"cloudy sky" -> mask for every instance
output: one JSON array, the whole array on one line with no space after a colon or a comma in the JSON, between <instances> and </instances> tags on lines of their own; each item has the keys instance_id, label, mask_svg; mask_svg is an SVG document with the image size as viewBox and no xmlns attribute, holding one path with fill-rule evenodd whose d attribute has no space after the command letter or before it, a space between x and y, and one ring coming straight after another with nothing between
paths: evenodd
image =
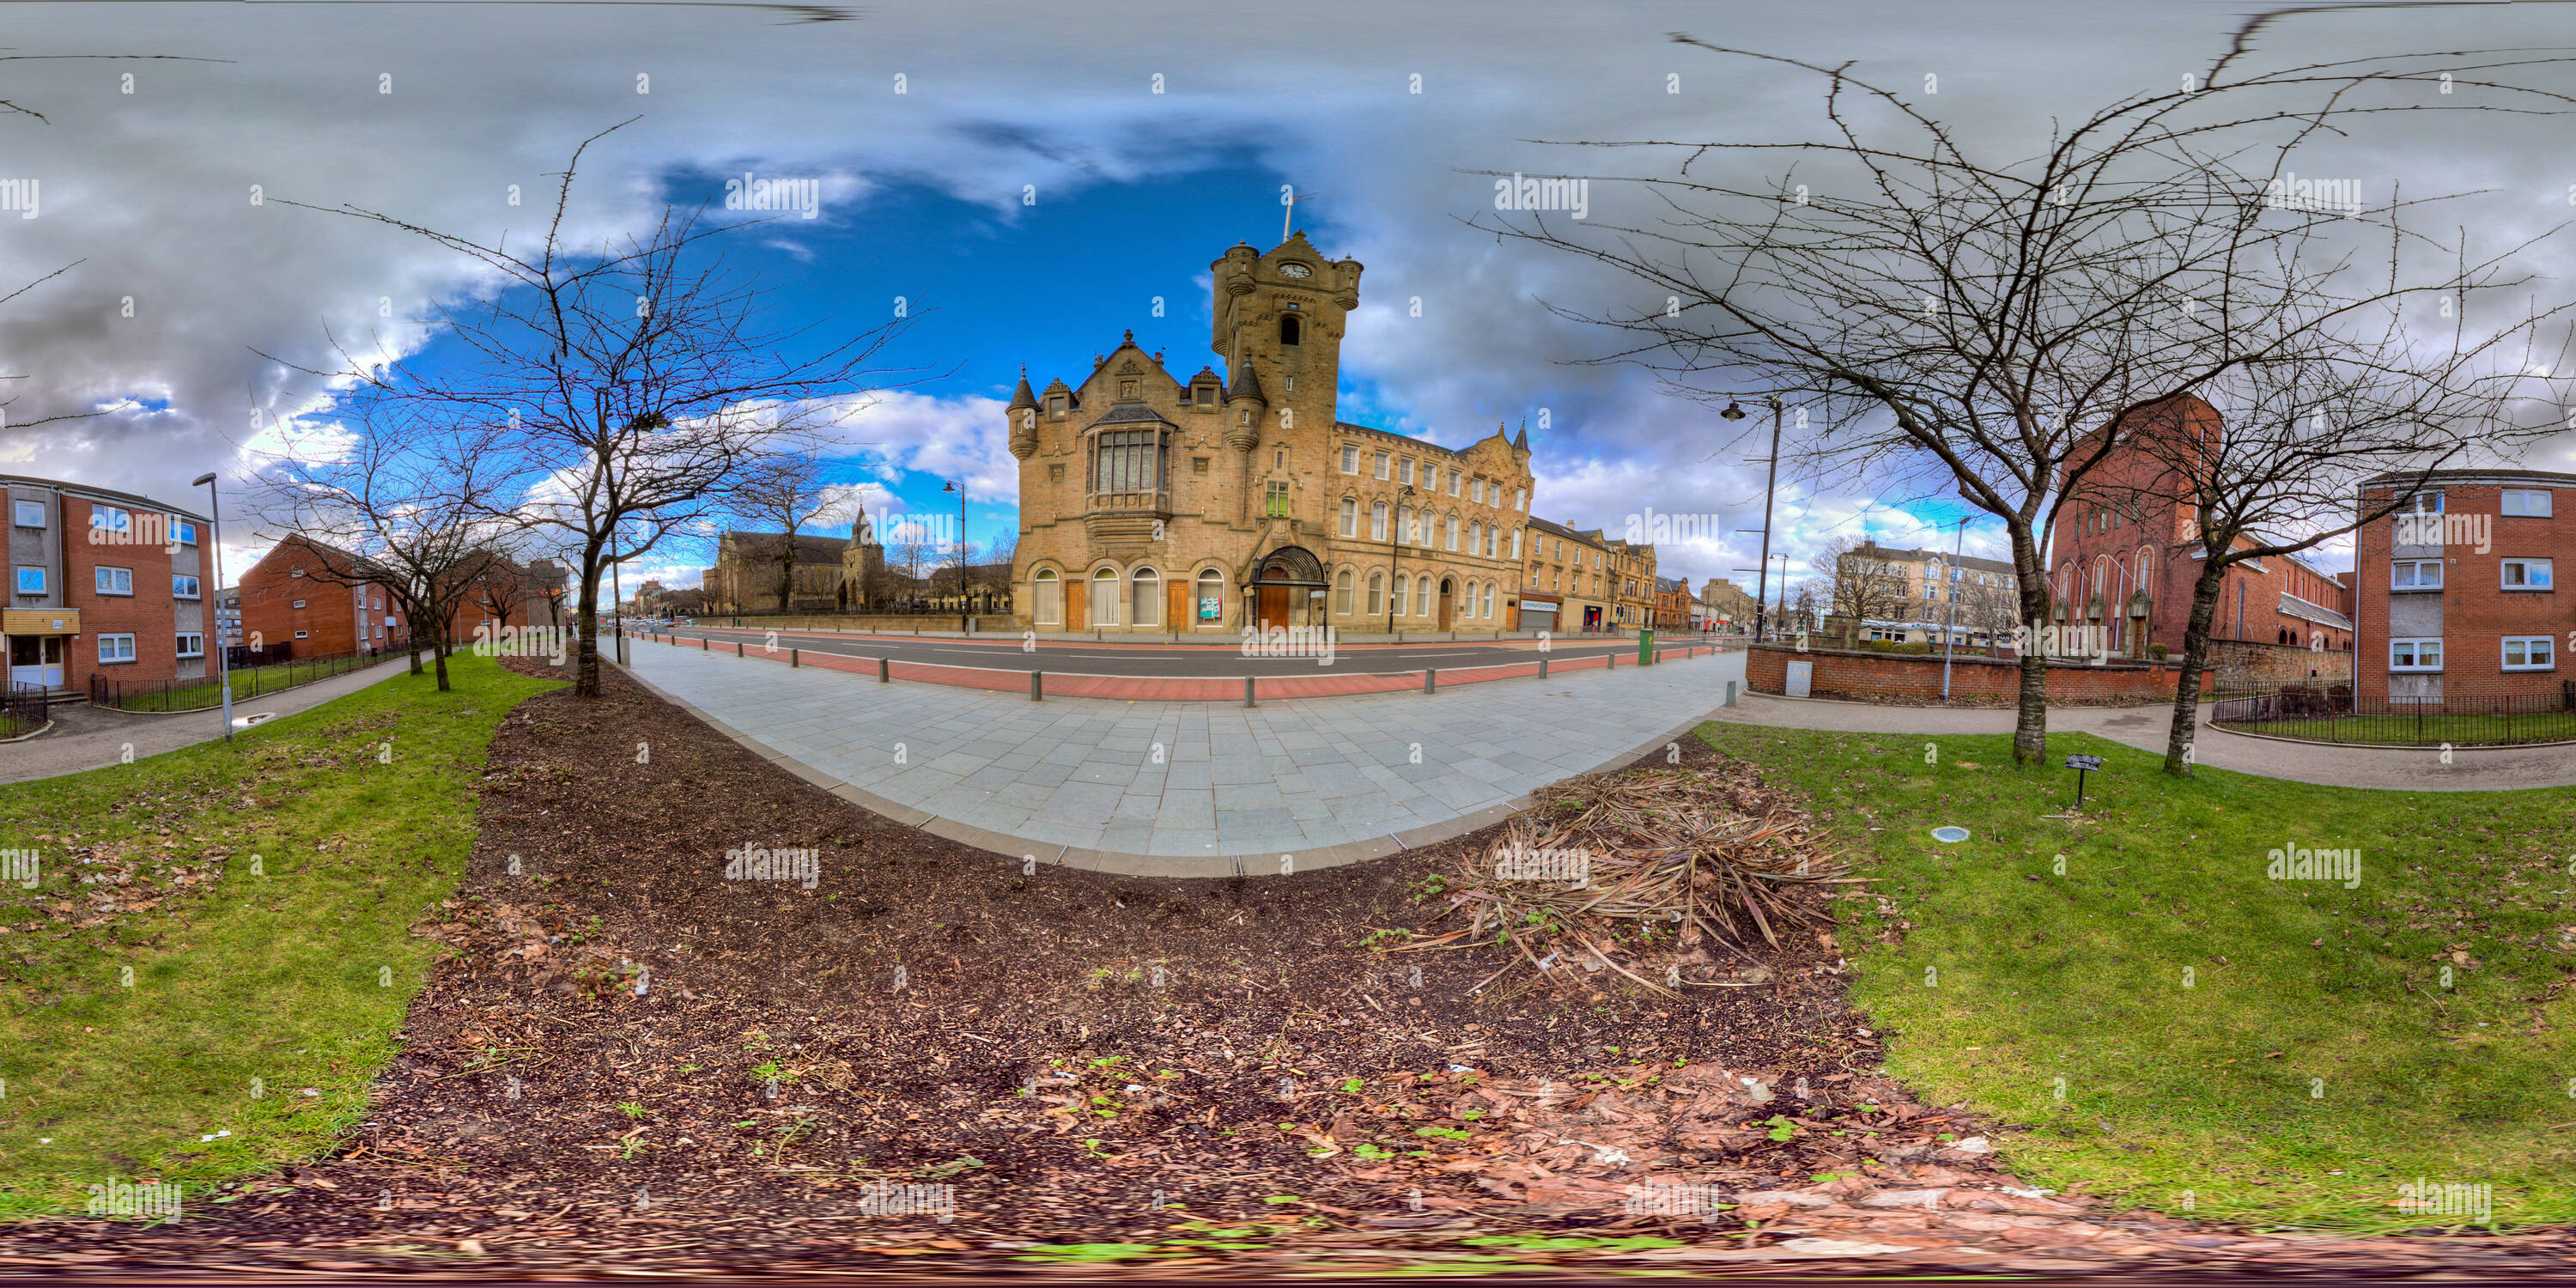
<instances>
[{"instance_id":1,"label":"cloudy sky","mask_svg":"<svg viewBox=\"0 0 2576 1288\"><path fill-rule=\"evenodd\" d=\"M1628 301L1625 283L1467 225L1492 206L1491 172L1566 173L1600 165L1566 140L1803 137L1818 123L1813 85L1673 43L1673 32L1855 68L1892 84L1939 87L1919 103L1982 141L2039 140L2056 117L2202 69L2254 7L2242 3L1334 4L1259 7L1144 4L321 3L12 6L0 96L35 115L0 116L0 181L37 181L35 209L0 210L0 292L66 270L0 307L0 363L11 426L49 412L111 410L76 422L0 430L0 471L78 480L188 504L196 473L233 472L280 417L328 417L329 388L279 362L329 366L331 342L435 360L431 307L479 286L466 262L413 236L283 203L361 207L475 237L527 236L576 141L632 117L587 163L577 218L593 236L637 226L667 204L720 201L726 176L817 179L817 208L743 228L733 261L771 287L780 321L856 330L911 312L884 394L850 425L845 480L872 483L880 512L954 513L942 481L964 480L971 540L1012 524L1017 480L999 412L1019 371L1075 381L1130 328L1181 377L1208 363L1207 265L1230 244L1277 242L1282 184L1317 194L1295 217L1318 247L1368 266L1344 359L1343 418L1460 445L1504 425L1531 427L1542 516L1615 530L1645 510L1720 515L1716 537L1661 548L1666 574L1729 576L1752 565L1763 472L1734 430L1634 369L1592 364L1616 339L1549 310L1606 311ZM2576 188L2563 122L2409 126L2352 163L2377 182L2495 191L2460 216L2509 236L2567 216ZM2345 51L2576 46L2576 6L2342 7L2274 23L2257 52L2305 61ZM1870 479L1816 482L1784 477L1778 532L1793 561L1836 536L1931 543L1955 504L1876 495ZM705 552L678 548L646 571L686 585ZM238 572L265 543L227 531L227 569ZM1990 521L1969 528L1970 552L2000 552ZM2576 469L2555 443L2527 463ZM2554 253L2536 264L2566 289Z\"/></svg>"}]
</instances>

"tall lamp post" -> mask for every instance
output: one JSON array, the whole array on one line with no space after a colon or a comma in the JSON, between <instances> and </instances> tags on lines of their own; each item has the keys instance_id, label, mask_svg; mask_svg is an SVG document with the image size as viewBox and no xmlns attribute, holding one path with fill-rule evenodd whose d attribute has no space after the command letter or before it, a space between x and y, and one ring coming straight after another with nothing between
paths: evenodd
<instances>
[{"instance_id":1,"label":"tall lamp post","mask_svg":"<svg viewBox=\"0 0 2576 1288\"><path fill-rule=\"evenodd\" d=\"M1963 551L1964 528L1970 519L1964 515L1957 522L1957 531L1954 537L1954 559L1948 574L1947 596L1949 600L1948 620L1945 630L1943 700L1947 702L1950 695L1952 657L1957 611L1957 597L1962 583L1958 575L1959 560Z\"/></svg>"},{"instance_id":2,"label":"tall lamp post","mask_svg":"<svg viewBox=\"0 0 2576 1288\"><path fill-rule=\"evenodd\" d=\"M217 475L211 472L194 479L192 486L207 486L210 497L210 529L205 547L213 552L215 592L211 602L215 605L215 630L221 691L221 715L225 740L231 741L233 732L232 693L229 683L228 646L224 639L222 621L222 573L220 559L220 517L219 494L215 486Z\"/></svg>"},{"instance_id":3,"label":"tall lamp post","mask_svg":"<svg viewBox=\"0 0 2576 1288\"><path fill-rule=\"evenodd\" d=\"M1765 397L1772 413L1771 451L1766 482L1765 517L1757 594L1755 641L1760 642L1764 635L1767 588L1762 582L1767 580L1771 532L1783 404L1775 394ZM1728 406L1720 411L1719 415L1730 422L1743 419L1747 413L1741 408L1738 400L1731 397Z\"/></svg>"},{"instance_id":4,"label":"tall lamp post","mask_svg":"<svg viewBox=\"0 0 2576 1288\"><path fill-rule=\"evenodd\" d=\"M1403 509L1402 502L1417 493L1411 484L1399 484L1395 512L1389 515L1391 530L1388 578L1388 634L1393 635L1397 606L1394 598L1397 555L1405 539L1401 517Z\"/></svg>"},{"instance_id":5,"label":"tall lamp post","mask_svg":"<svg viewBox=\"0 0 2576 1288\"><path fill-rule=\"evenodd\" d=\"M965 536L966 494L961 480L951 480L943 485L943 492L957 493L960 511L958 538L957 544L960 578L961 633L972 634L971 611L968 601L968 550Z\"/></svg>"}]
</instances>

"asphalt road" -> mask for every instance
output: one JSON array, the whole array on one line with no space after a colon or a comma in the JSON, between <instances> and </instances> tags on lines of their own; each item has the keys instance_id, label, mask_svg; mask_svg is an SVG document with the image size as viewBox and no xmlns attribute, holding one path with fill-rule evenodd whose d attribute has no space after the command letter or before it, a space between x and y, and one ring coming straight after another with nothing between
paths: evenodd
<instances>
[{"instance_id":1,"label":"asphalt road","mask_svg":"<svg viewBox=\"0 0 2576 1288\"><path fill-rule=\"evenodd\" d=\"M1237 647L1041 643L1030 651L1019 641L980 642L954 638L848 637L780 634L779 648L796 647L806 652L956 666L1071 674L1197 677L1314 675L1323 669L1315 657L1255 658L1242 656ZM1447 669L1532 661L1540 656L1532 645L1458 642L1359 647L1337 650L1328 669L1337 674L1408 673L1430 667ZM1553 641L1546 656L1552 659L1589 658L1616 652L1625 662L1636 657L1635 640L1576 643ZM768 631L700 627L666 632L684 639L708 638L725 645L740 639L756 648L767 641ZM1695 636L1658 642L1659 651L1706 645L1706 641Z\"/></svg>"}]
</instances>

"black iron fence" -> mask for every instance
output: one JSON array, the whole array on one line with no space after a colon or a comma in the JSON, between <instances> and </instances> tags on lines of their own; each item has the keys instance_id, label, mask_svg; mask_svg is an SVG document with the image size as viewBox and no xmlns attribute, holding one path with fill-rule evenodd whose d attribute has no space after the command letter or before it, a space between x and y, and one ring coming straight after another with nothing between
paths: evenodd
<instances>
[{"instance_id":1,"label":"black iron fence","mask_svg":"<svg viewBox=\"0 0 2576 1288\"><path fill-rule=\"evenodd\" d=\"M13 738L43 728L49 717L47 690L41 685L13 685L0 689L0 738Z\"/></svg>"},{"instance_id":2,"label":"black iron fence","mask_svg":"<svg viewBox=\"0 0 2576 1288\"><path fill-rule=\"evenodd\" d=\"M2297 687L2221 700L2213 706L2212 724L2233 731L2349 745L2423 747L2469 747L2576 741L2576 681L2568 681L2555 692L2514 695L2457 696L2418 702L2360 697L2347 685Z\"/></svg>"},{"instance_id":3,"label":"black iron fence","mask_svg":"<svg viewBox=\"0 0 2576 1288\"><path fill-rule=\"evenodd\" d=\"M223 679L211 666L206 677L135 683L97 672L90 677L91 704L129 711L173 712L211 709L221 704ZM286 659L230 669L229 677L236 703L264 694L326 679L404 655L404 648L394 647Z\"/></svg>"}]
</instances>

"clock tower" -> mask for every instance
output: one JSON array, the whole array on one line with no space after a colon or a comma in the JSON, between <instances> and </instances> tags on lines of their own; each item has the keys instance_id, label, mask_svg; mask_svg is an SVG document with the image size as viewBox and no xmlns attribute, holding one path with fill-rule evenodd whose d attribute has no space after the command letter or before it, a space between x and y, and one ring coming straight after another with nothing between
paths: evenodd
<instances>
[{"instance_id":1,"label":"clock tower","mask_svg":"<svg viewBox=\"0 0 2576 1288\"><path fill-rule=\"evenodd\" d=\"M1263 401L1259 406L1236 405L1229 408L1229 438L1251 429L1254 444L1305 441L1318 444L1335 421L1339 352L1349 311L1356 308L1362 266L1355 260L1328 261L1298 232L1266 255L1240 243L1213 264L1213 349L1225 363L1233 389L1253 385Z\"/></svg>"}]
</instances>

